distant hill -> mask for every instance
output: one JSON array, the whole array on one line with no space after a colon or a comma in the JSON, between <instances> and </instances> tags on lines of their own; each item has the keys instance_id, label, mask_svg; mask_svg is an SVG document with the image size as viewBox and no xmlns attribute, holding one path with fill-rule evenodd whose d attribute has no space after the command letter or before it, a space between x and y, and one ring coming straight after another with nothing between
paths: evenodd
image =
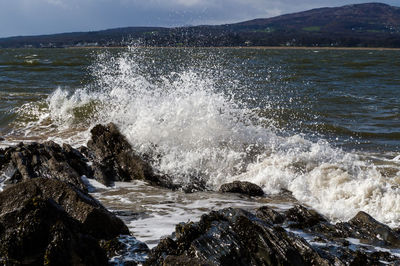
<instances>
[{"instance_id":1,"label":"distant hill","mask_svg":"<svg viewBox=\"0 0 400 266\"><path fill-rule=\"evenodd\" d=\"M329 46L352 47L400 47L400 8L379 3L367 3L333 8L321 8L264 19L258 19L232 24L209 26L205 25L201 26L172 28L150 27L132 27L90 32L67 33L61 34L37 36L25 36L5 38L0 39L0 47L54 47L85 46L126 46L133 40L140 40L141 44L152 46Z\"/></svg>"}]
</instances>

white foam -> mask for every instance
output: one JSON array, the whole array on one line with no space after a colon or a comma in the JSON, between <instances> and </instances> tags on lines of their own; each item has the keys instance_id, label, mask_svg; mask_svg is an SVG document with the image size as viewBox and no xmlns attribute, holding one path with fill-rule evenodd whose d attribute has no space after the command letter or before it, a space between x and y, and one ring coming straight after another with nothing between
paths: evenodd
<instances>
[{"instance_id":1,"label":"white foam","mask_svg":"<svg viewBox=\"0 0 400 266\"><path fill-rule=\"evenodd\" d=\"M367 244L361 243L360 239L352 238L349 237L345 239L351 244L350 248L354 250L357 250L360 246L365 247L373 251L387 252L394 256L399 257L400 257L400 249L391 249L374 246Z\"/></svg>"},{"instance_id":2,"label":"white foam","mask_svg":"<svg viewBox=\"0 0 400 266\"><path fill-rule=\"evenodd\" d=\"M60 128L82 127L87 129L97 123L115 122L135 149L141 153L154 156L154 166L157 170L170 175L182 182L191 183L194 178L202 178L212 188L216 189L224 182L234 180L247 180L262 186L266 193L276 193L283 189L289 189L299 201L309 205L333 220L348 220L360 210L366 211L376 219L394 226L400 225L400 207L399 172L390 178L383 176L374 164L361 158L356 154L335 148L325 141L309 141L306 136L279 134L270 121L258 116L232 93L239 90L235 82L226 77L226 86L224 91L217 89L215 74L204 69L185 68L179 71L151 78L148 70L144 67L143 60L148 60L137 50L133 49L115 56L105 53L101 54L93 68L94 84L71 93L59 88L48 99L48 109L41 115L41 119L49 119ZM82 134L74 134L83 144L88 136L88 130L81 130ZM398 164L397 156L391 163L391 168ZM79 112L87 112L85 119L80 118Z\"/></svg>"},{"instance_id":3,"label":"white foam","mask_svg":"<svg viewBox=\"0 0 400 266\"><path fill-rule=\"evenodd\" d=\"M134 214L121 217L127 219L127 225L133 235L138 239L148 244L150 248L154 247L162 237L169 236L174 232L176 224L191 221L195 222L199 220L202 215L211 211L229 207L235 207L249 209L254 209L263 205L269 205L275 207L275 203L267 201L261 198L243 197L229 193L225 194L210 192L184 193L180 191L172 191L156 187L151 187L140 181L129 182L131 183L116 182L115 187L107 190L98 191L92 194L111 210L126 210ZM276 205L286 209L288 207L281 203Z\"/></svg>"},{"instance_id":4,"label":"white foam","mask_svg":"<svg viewBox=\"0 0 400 266\"><path fill-rule=\"evenodd\" d=\"M332 148L328 143L321 141L316 143L306 140L300 136L293 136L284 140L276 151L259 163L249 165L247 173L233 178L248 180L262 185L266 193L274 193L283 188L291 191L296 199L314 208L334 221L340 220L345 221L353 217L358 211L363 210L379 220L394 226L398 225L400 218L400 190L395 178L387 179L379 172L373 164L360 160L356 154L347 153L339 149Z\"/></svg>"},{"instance_id":5,"label":"white foam","mask_svg":"<svg viewBox=\"0 0 400 266\"><path fill-rule=\"evenodd\" d=\"M83 182L87 187L89 192L95 192L99 189L108 189L108 187L100 183L97 180L93 179L89 179L84 175L80 177Z\"/></svg>"}]
</instances>

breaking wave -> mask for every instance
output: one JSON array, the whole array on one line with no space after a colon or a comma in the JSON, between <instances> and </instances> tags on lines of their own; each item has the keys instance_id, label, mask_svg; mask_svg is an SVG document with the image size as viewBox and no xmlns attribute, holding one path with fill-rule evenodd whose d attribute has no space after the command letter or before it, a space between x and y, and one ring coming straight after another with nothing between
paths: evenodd
<instances>
[{"instance_id":1,"label":"breaking wave","mask_svg":"<svg viewBox=\"0 0 400 266\"><path fill-rule=\"evenodd\" d=\"M58 88L46 101L46 107L40 110L37 121L60 132L76 129L69 137L82 145L88 138L88 129L98 123L115 122L137 152L152 157L153 166L159 171L172 176L182 183L189 183L196 179L203 179L211 189L217 189L224 182L235 180L246 180L261 185L266 193L278 193L283 189L290 190L299 201L311 206L333 220L347 220L361 210L366 211L379 220L394 226L400 223L400 170L398 160L390 161L391 174L384 174L381 167L355 153L343 151L324 140L312 140L305 135L286 132L278 128L274 120L259 114L268 111L268 102L263 98L263 111L248 107L243 99L250 88L240 88L237 82L205 67L185 67L161 75L157 75L144 65L144 60L149 60L132 47L131 49L116 56L108 53L101 53L91 68L93 81L89 86L73 91ZM219 85L222 79L226 79L225 86Z\"/></svg>"}]
</instances>

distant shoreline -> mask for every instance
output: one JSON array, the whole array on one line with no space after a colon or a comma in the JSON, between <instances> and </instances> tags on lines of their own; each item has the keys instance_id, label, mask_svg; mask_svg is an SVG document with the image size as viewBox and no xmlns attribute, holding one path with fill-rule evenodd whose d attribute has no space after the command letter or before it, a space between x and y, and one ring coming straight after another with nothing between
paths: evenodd
<instances>
[{"instance_id":1,"label":"distant shoreline","mask_svg":"<svg viewBox=\"0 0 400 266\"><path fill-rule=\"evenodd\" d=\"M277 50L387 50L400 51L400 48L378 47L314 47L300 46L298 47L290 46L234 46L230 47L230 46L201 47L183 46L177 47L171 46L133 46L136 48L146 48L155 49L159 48L168 49L185 49L189 48L210 49L214 49L218 48L223 49L254 49ZM128 48L128 46L117 46L113 47L101 46L90 46L86 47L75 47L59 48L62 49L121 49ZM49 49L47 48L36 48L39 49ZM52 49L54 48L49 48Z\"/></svg>"}]
</instances>

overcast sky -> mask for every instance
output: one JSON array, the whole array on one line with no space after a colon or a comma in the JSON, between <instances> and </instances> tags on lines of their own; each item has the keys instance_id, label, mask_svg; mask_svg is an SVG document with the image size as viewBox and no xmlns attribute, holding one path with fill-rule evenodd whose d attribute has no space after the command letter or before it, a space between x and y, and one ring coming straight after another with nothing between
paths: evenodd
<instances>
[{"instance_id":1,"label":"overcast sky","mask_svg":"<svg viewBox=\"0 0 400 266\"><path fill-rule=\"evenodd\" d=\"M218 0L0 0L0 37L23 35L49 34L53 33L96 30L130 26L163 26L167 27L206 24L220 24L236 22L257 18L263 18L321 7L328 7L350 4L362 3L367 1L348 0ZM400 6L400 0L382 0L379 2Z\"/></svg>"}]
</instances>

